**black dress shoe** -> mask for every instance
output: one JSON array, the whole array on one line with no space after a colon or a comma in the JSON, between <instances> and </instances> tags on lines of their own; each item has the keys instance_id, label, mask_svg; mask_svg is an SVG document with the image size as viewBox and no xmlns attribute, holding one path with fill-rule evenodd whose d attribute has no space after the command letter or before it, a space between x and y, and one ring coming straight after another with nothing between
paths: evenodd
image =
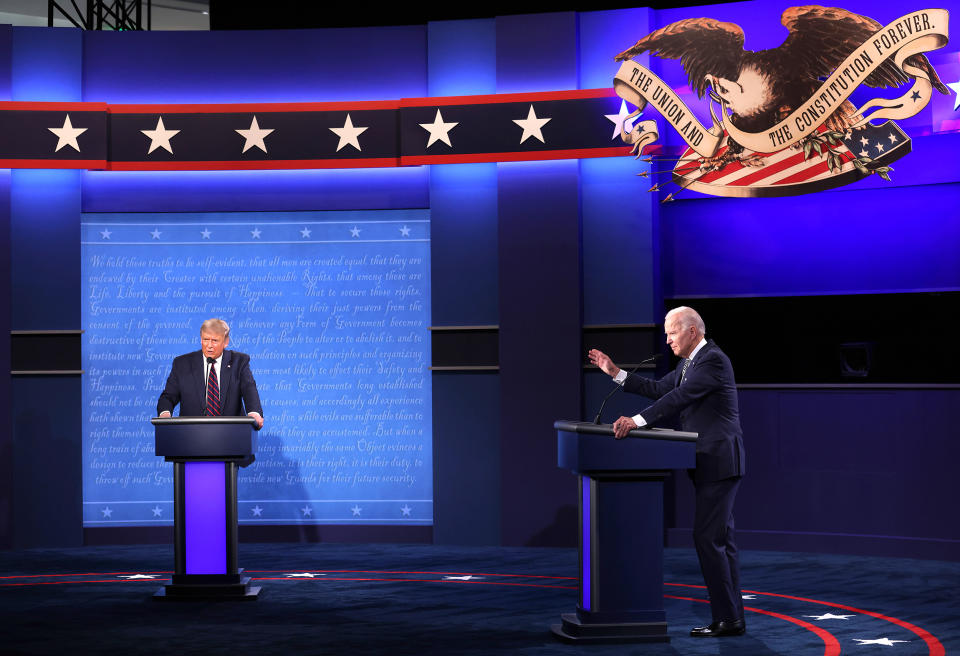
<instances>
[{"instance_id":1,"label":"black dress shoe","mask_svg":"<svg viewBox=\"0 0 960 656\"><path fill-rule=\"evenodd\" d=\"M722 621L714 622L708 626L702 627L696 627L691 630L690 635L694 637L713 637L736 636L745 634L745 622L743 618L731 621Z\"/></svg>"}]
</instances>

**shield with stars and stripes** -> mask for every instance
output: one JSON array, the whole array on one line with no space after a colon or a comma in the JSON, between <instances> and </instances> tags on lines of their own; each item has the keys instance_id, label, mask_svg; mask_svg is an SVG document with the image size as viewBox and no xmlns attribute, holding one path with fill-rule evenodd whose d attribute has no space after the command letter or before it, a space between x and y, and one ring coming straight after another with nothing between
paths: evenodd
<instances>
[{"instance_id":1,"label":"shield with stars and stripes","mask_svg":"<svg viewBox=\"0 0 960 656\"><path fill-rule=\"evenodd\" d=\"M834 188L854 182L888 166L911 151L911 139L891 120L877 126L868 123L861 128L847 131L835 139L827 139L828 131L821 126L810 147L804 147L805 142L771 153L756 153L746 149L731 158L724 159L724 155L730 153L731 144L724 138L715 158L709 160L701 159L691 147L685 150L673 171L673 181L682 188L717 196L734 197L769 197L806 194Z\"/></svg>"}]
</instances>

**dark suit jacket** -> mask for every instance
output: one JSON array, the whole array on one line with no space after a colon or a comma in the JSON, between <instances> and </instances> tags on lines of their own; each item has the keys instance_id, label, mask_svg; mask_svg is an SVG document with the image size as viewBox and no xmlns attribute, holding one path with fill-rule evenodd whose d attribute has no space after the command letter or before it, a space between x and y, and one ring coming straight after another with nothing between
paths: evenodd
<instances>
[{"instance_id":1,"label":"dark suit jacket","mask_svg":"<svg viewBox=\"0 0 960 656\"><path fill-rule=\"evenodd\" d=\"M657 400L640 414L649 425L656 425L679 415L681 430L699 433L696 449L695 481L714 481L743 475L745 467L737 394L732 366L728 357L709 339L688 368L683 384L679 385L682 367L682 360L675 369L657 382L632 373L624 382L624 390Z\"/></svg>"},{"instance_id":2,"label":"dark suit jacket","mask_svg":"<svg viewBox=\"0 0 960 656\"><path fill-rule=\"evenodd\" d=\"M199 350L175 358L163 392L158 400L157 409L158 415L165 410L172 412L175 405L180 404L180 416L203 416L206 399L205 358ZM219 384L221 397L222 416L243 416L250 412L263 413L255 381L249 366L249 355L225 349L221 363Z\"/></svg>"}]
</instances>

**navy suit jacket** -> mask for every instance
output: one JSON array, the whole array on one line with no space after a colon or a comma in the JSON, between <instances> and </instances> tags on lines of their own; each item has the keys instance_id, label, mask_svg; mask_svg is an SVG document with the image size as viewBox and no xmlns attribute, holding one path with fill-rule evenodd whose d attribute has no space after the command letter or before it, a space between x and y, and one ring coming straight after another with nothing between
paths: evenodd
<instances>
[{"instance_id":1,"label":"navy suit jacket","mask_svg":"<svg viewBox=\"0 0 960 656\"><path fill-rule=\"evenodd\" d=\"M175 358L163 392L158 400L157 409L158 415L164 411L172 412L176 405L180 405L180 416L203 416L206 402L205 358L200 350ZM249 366L249 355L225 349L221 362L219 383L221 399L222 416L244 416L250 412L263 413L255 381Z\"/></svg>"},{"instance_id":2,"label":"navy suit jacket","mask_svg":"<svg viewBox=\"0 0 960 656\"><path fill-rule=\"evenodd\" d=\"M624 382L624 390L657 400L640 413L648 425L656 425L678 415L682 430L697 433L695 482L715 481L743 475L745 467L737 394L732 366L729 359L712 340L708 340L687 369L686 377L681 386L682 359L675 369L658 381L634 374L629 375Z\"/></svg>"}]
</instances>

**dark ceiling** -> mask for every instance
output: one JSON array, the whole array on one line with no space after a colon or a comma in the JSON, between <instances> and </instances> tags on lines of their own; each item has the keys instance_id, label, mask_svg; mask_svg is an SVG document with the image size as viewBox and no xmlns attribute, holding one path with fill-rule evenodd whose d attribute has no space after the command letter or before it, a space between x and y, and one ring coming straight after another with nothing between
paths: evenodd
<instances>
[{"instance_id":1,"label":"dark ceiling","mask_svg":"<svg viewBox=\"0 0 960 656\"><path fill-rule=\"evenodd\" d=\"M593 11L646 6L657 9L711 4L702 0L650 0L630 3L604 2L561 2L546 4L527 2L505 5L478 3L447 3L435 5L416 5L397 3L366 5L348 3L306 2L302 0L210 0L210 30L241 29L285 29L423 24L430 21L481 18L520 14L573 11Z\"/></svg>"}]
</instances>

